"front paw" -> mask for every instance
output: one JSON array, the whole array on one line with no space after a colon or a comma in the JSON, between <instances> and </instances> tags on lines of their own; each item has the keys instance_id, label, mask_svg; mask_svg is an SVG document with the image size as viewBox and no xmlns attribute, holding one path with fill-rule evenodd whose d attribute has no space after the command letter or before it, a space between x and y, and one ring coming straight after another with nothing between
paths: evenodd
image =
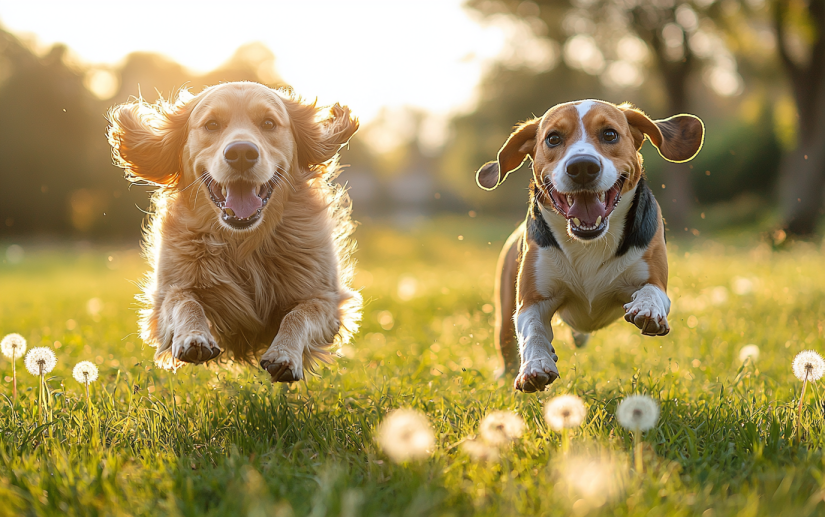
<instances>
[{"instance_id":1,"label":"front paw","mask_svg":"<svg viewBox=\"0 0 825 517\"><path fill-rule=\"evenodd\" d=\"M640 297L624 305L626 313L625 318L626 321L632 323L640 329L643 335L654 336L663 336L669 333L670 329L667 319L667 313L653 301L645 297Z\"/></svg>"},{"instance_id":2,"label":"front paw","mask_svg":"<svg viewBox=\"0 0 825 517\"><path fill-rule=\"evenodd\" d=\"M172 356L182 362L196 364L201 364L218 357L222 352L214 339L210 333L201 331L188 331L174 335L172 346Z\"/></svg>"},{"instance_id":3,"label":"front paw","mask_svg":"<svg viewBox=\"0 0 825 517\"><path fill-rule=\"evenodd\" d=\"M555 362L548 357L540 359L532 360L522 364L520 372L516 378L514 384L514 389L527 393L531 393L539 391L544 391L546 387L559 377L559 373Z\"/></svg>"},{"instance_id":4,"label":"front paw","mask_svg":"<svg viewBox=\"0 0 825 517\"><path fill-rule=\"evenodd\" d=\"M270 374L272 382L280 382L291 383L303 379L303 373L302 358L300 354L291 354L283 350L272 346L262 357L260 363L261 367Z\"/></svg>"}]
</instances>

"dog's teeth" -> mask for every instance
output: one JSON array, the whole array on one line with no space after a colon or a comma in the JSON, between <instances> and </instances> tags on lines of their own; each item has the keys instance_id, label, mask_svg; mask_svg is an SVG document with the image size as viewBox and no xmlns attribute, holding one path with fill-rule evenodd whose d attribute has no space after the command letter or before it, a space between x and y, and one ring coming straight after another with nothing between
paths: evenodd
<instances>
[{"instance_id":1,"label":"dog's teeth","mask_svg":"<svg viewBox=\"0 0 825 517\"><path fill-rule=\"evenodd\" d=\"M566 198L568 205L571 206L573 205L573 199L571 195L567 195Z\"/></svg>"},{"instance_id":2,"label":"dog's teeth","mask_svg":"<svg viewBox=\"0 0 825 517\"><path fill-rule=\"evenodd\" d=\"M581 221L577 218L574 217L572 220L575 226L579 227L580 225L581 227Z\"/></svg>"},{"instance_id":3,"label":"dog's teeth","mask_svg":"<svg viewBox=\"0 0 825 517\"><path fill-rule=\"evenodd\" d=\"M235 215L234 210L230 208L225 208L224 211L229 215L234 217Z\"/></svg>"},{"instance_id":4,"label":"dog's teeth","mask_svg":"<svg viewBox=\"0 0 825 517\"><path fill-rule=\"evenodd\" d=\"M602 217L600 216L598 216L596 222L595 221L595 226L597 227L601 224L602 220Z\"/></svg>"},{"instance_id":5,"label":"dog's teeth","mask_svg":"<svg viewBox=\"0 0 825 517\"><path fill-rule=\"evenodd\" d=\"M599 201L603 203L605 202L605 194L604 192L600 192L598 195Z\"/></svg>"}]
</instances>

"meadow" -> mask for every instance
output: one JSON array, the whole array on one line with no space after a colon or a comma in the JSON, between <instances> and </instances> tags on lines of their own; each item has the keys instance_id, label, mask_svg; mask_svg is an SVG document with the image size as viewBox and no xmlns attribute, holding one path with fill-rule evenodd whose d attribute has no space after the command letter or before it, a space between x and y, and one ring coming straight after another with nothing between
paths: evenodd
<instances>
[{"instance_id":1,"label":"meadow","mask_svg":"<svg viewBox=\"0 0 825 517\"><path fill-rule=\"evenodd\" d=\"M493 346L491 301L495 260L512 222L464 217L417 224L403 229L364 223L355 234L359 242L357 282L367 301L361 331L318 376L285 388L271 384L262 370L226 362L169 372L157 369L136 333L135 284L146 269L134 246L24 244L22 261L0 263L0 334L19 332L33 346L50 346L59 360L48 378L53 418L39 426L37 380L17 361L20 401L11 401L11 364L0 357L0 515L360 516L567 515L670 516L805 516L825 513L825 468L822 396L818 384L810 385L803 409L801 442L795 440L796 409L802 384L792 375L791 360L802 349L825 351L825 275L820 244L796 243L777 251L762 240L724 236L669 243L672 333L662 338L645 337L623 320L595 334L584 349L574 349L569 329L556 321L556 342L561 376L547 392L532 396L514 392L510 382L495 377L498 360ZM399 464L390 461L375 441L376 427L389 411L403 406L425 412L437 438L430 458ZM479 421L492 410L516 411L526 421L526 432L493 461L474 460L460 445L477 434ZM651 395L662 408L658 426L644 435L644 471L633 469L632 436L615 421L617 402L633 392ZM561 437L546 426L541 410L545 400L566 392L581 396L589 410L583 426L571 432L569 453L560 452ZM91 386L92 408L87 408L84 387L71 377L71 368L81 359L95 362L101 378ZM740 349L750 343L760 347L759 359L740 362Z\"/></svg>"}]
</instances>

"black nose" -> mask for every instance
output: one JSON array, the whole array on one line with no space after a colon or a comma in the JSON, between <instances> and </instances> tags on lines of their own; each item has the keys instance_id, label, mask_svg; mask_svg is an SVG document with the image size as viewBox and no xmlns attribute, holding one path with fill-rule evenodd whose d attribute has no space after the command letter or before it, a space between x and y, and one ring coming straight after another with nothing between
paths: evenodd
<instances>
[{"instance_id":1,"label":"black nose","mask_svg":"<svg viewBox=\"0 0 825 517\"><path fill-rule=\"evenodd\" d=\"M227 145L224 151L224 156L227 163L234 169L242 172L248 170L257 163L259 156L259 151L257 146L251 142L239 141Z\"/></svg>"},{"instance_id":2,"label":"black nose","mask_svg":"<svg viewBox=\"0 0 825 517\"><path fill-rule=\"evenodd\" d=\"M595 157L587 156L575 156L567 163L566 171L569 177L575 182L582 185L588 184L597 178L601 171L600 162Z\"/></svg>"}]
</instances>

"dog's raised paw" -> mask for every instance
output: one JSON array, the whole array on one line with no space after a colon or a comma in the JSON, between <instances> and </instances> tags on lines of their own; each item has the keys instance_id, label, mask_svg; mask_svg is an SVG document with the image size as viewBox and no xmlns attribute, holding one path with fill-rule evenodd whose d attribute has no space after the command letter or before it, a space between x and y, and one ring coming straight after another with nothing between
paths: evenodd
<instances>
[{"instance_id":1,"label":"dog's raised paw","mask_svg":"<svg viewBox=\"0 0 825 517\"><path fill-rule=\"evenodd\" d=\"M514 389L526 393L532 393L545 390L547 386L559 378L559 373L556 364L552 361L545 359L536 360L530 361L522 365L521 370L514 382Z\"/></svg>"},{"instance_id":2,"label":"dog's raised paw","mask_svg":"<svg viewBox=\"0 0 825 517\"><path fill-rule=\"evenodd\" d=\"M638 297L636 300L624 305L626 311L625 320L632 323L640 329L643 335L654 336L663 336L669 333L670 329L665 311L655 303L643 297Z\"/></svg>"},{"instance_id":3,"label":"dog's raised paw","mask_svg":"<svg viewBox=\"0 0 825 517\"><path fill-rule=\"evenodd\" d=\"M211 334L198 331L191 331L181 335L176 335L173 341L173 356L180 361L195 364L199 364L207 362L218 357L222 352L215 341Z\"/></svg>"}]
</instances>

